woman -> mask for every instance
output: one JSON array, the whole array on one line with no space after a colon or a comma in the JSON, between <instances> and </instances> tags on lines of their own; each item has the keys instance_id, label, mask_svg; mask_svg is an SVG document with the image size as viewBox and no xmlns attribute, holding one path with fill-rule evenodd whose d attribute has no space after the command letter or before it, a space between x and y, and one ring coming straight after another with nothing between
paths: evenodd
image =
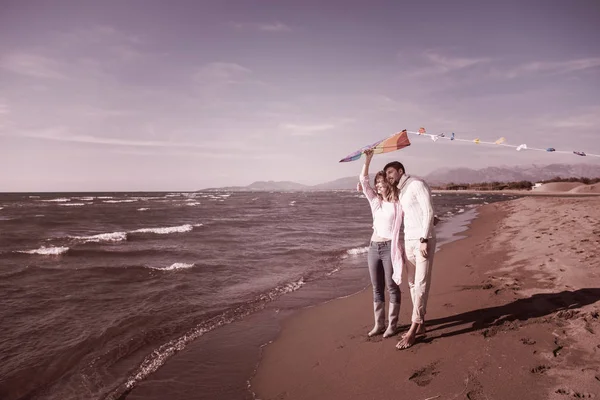
<instances>
[{"instance_id":1,"label":"woman","mask_svg":"<svg viewBox=\"0 0 600 400\"><path fill-rule=\"evenodd\" d=\"M359 179L363 192L369 201L373 217L373 231L368 252L368 264L371 281L373 288L375 326L368 334L369 337L383 333L384 338L394 335L396 331L401 300L401 294L398 284L400 283L403 264L403 255L399 237L402 226L402 212L398 198L398 189L387 181L385 172L381 171L376 174L374 181L376 193L369 184L368 170L374 151L370 149L364 152L366 158ZM388 325L386 330L385 323L385 286L389 294Z\"/></svg>"}]
</instances>

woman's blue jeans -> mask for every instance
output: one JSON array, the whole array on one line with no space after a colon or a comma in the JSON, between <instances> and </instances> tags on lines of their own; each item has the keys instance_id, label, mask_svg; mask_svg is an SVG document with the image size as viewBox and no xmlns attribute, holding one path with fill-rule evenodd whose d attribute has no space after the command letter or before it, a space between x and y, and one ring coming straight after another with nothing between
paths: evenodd
<instances>
[{"instance_id":1,"label":"woman's blue jeans","mask_svg":"<svg viewBox=\"0 0 600 400\"><path fill-rule=\"evenodd\" d=\"M389 294L389 302L397 304L400 303L400 290L397 284L392 280L393 270L391 255L391 241L379 242L371 241L368 252L368 264L370 277L373 289L374 302L385 302L385 296L384 294L386 286Z\"/></svg>"}]
</instances>

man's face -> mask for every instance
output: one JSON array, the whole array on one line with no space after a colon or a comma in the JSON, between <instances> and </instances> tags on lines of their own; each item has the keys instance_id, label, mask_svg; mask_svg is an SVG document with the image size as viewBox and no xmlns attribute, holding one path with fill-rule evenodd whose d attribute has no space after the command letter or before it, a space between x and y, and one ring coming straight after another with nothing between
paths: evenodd
<instances>
[{"instance_id":1,"label":"man's face","mask_svg":"<svg viewBox=\"0 0 600 400\"><path fill-rule=\"evenodd\" d=\"M393 185L398 185L400 179L402 175L402 172L392 167L388 167L385 171L388 182Z\"/></svg>"}]
</instances>

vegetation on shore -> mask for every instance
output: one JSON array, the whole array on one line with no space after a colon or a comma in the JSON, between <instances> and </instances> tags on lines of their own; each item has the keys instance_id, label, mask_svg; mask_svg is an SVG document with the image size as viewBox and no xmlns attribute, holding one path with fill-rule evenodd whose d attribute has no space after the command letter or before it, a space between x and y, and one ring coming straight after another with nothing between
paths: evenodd
<instances>
[{"instance_id":1,"label":"vegetation on shore","mask_svg":"<svg viewBox=\"0 0 600 400\"><path fill-rule=\"evenodd\" d=\"M534 187L534 182L523 180L525 181L507 182L500 182L496 181L492 182L472 183L471 184L465 183L455 183L451 182L447 184L432 186L432 189L437 190L465 190L488 191L513 190L530 190ZM586 185L593 184L600 182L600 178L587 178L583 177L577 178L566 178L556 177L548 180L543 180L535 183L567 182L579 182Z\"/></svg>"}]
</instances>

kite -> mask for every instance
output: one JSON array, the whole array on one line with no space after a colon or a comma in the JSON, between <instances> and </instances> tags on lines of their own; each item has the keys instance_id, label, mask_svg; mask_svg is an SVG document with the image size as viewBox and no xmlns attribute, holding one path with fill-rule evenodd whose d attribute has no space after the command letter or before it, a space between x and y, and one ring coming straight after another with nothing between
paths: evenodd
<instances>
[{"instance_id":1,"label":"kite","mask_svg":"<svg viewBox=\"0 0 600 400\"><path fill-rule=\"evenodd\" d=\"M396 133L385 139L376 142L370 145L363 147L347 156L338 162L348 162L358 160L361 156L365 150L372 149L374 150L374 154L379 154L399 150L411 145L406 130Z\"/></svg>"}]
</instances>

